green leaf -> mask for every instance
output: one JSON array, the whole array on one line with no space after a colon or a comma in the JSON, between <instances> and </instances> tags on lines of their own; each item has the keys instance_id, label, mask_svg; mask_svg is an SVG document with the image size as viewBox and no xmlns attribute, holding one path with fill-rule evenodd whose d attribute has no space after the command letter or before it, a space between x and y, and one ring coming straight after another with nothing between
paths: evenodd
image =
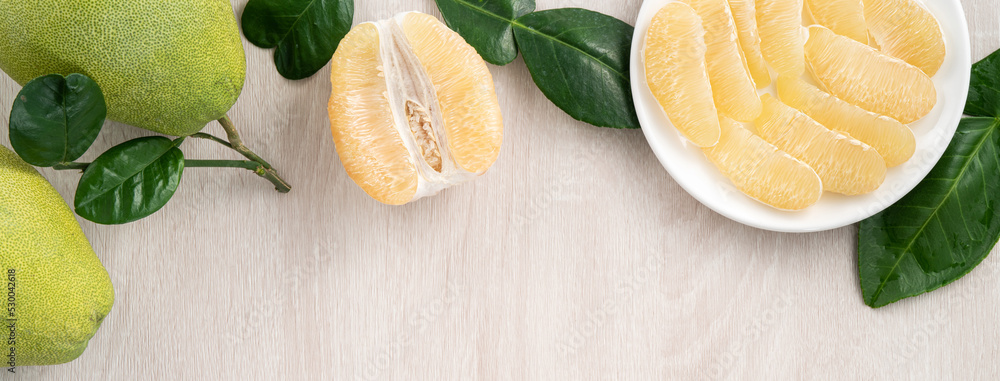
<instances>
[{"instance_id":1,"label":"green leaf","mask_svg":"<svg viewBox=\"0 0 1000 381\"><path fill-rule=\"evenodd\" d=\"M629 71L629 60L633 27L615 18L595 12L582 9L569 8L530 13L517 19L514 24L516 41L526 64L537 86L553 103L574 118L600 127L639 128L630 88Z\"/></svg>"},{"instance_id":2,"label":"green leaf","mask_svg":"<svg viewBox=\"0 0 1000 381\"><path fill-rule=\"evenodd\" d=\"M177 147L184 139L171 140L164 137L154 136L131 140L109 149L88 166L81 177L75 196L75 206L77 214L91 221L102 224L123 224L135 221L153 214L164 206L174 194L180 182L184 167L184 155Z\"/></svg>"},{"instance_id":3,"label":"green leaf","mask_svg":"<svg viewBox=\"0 0 1000 381\"><path fill-rule=\"evenodd\" d=\"M915 189L900 201L881 213L861 223L859 233L859 271L864 300L869 306L878 307L939 288L960 278L977 266L989 253L1000 238L1000 213L995 209L1000 198L1000 135L997 131L1000 122L993 118L966 118L960 123L957 133L941 160Z\"/></svg>"},{"instance_id":4,"label":"green leaf","mask_svg":"<svg viewBox=\"0 0 1000 381\"><path fill-rule=\"evenodd\" d=\"M973 65L970 85L970 89L966 106L965 114L972 116L983 116L996 117L1000 116L1000 51L996 51L984 59Z\"/></svg>"},{"instance_id":5,"label":"green leaf","mask_svg":"<svg viewBox=\"0 0 1000 381\"><path fill-rule=\"evenodd\" d=\"M893 206L861 223L859 230L859 273L864 300L869 306L880 307L899 300L934 290L961 278L985 259L1000 239L1000 213L995 213L1000 196L1000 134L997 130L1000 124L1000 52L995 52L973 66L969 95L965 113L975 117L962 119L955 136L943 156L930 173L914 190Z\"/></svg>"},{"instance_id":6,"label":"green leaf","mask_svg":"<svg viewBox=\"0 0 1000 381\"><path fill-rule=\"evenodd\" d=\"M458 33L471 45L477 50L484 60L492 64L502 66L510 63L517 57L518 49L515 43L512 23L518 18L533 11L535 7L535 0L436 0L437 5L447 25Z\"/></svg>"},{"instance_id":7,"label":"green leaf","mask_svg":"<svg viewBox=\"0 0 1000 381\"><path fill-rule=\"evenodd\" d=\"M57 74L52 74L36 78L27 83L18 94L12 106L9 125L11 146L24 161L35 166L48 167L61 163L74 161L84 154L97 138L107 114L107 108L103 94L98 84L83 74L72 74L67 77Z\"/></svg>"},{"instance_id":8,"label":"green leaf","mask_svg":"<svg viewBox=\"0 0 1000 381\"><path fill-rule=\"evenodd\" d=\"M286 78L295 80L310 77L324 67L331 59L339 43L349 31L353 22L354 8L354 0L250 0L244 10L241 22L244 34L251 43L265 49L275 48L274 59L278 72Z\"/></svg>"}]
</instances>

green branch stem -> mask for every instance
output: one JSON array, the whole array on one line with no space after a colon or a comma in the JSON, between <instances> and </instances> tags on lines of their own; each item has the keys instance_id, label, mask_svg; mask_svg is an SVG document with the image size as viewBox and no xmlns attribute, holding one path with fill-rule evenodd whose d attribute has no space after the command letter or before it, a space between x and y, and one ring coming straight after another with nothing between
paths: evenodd
<instances>
[{"instance_id":1,"label":"green branch stem","mask_svg":"<svg viewBox=\"0 0 1000 381\"><path fill-rule=\"evenodd\" d=\"M240 168L252 171L257 175L271 182L279 193L288 193L291 189L290 185L281 178L269 163L248 149L243 142L230 119L226 116L219 120L228 137L229 141L217 137L210 134L201 132L193 134L189 137L214 141L238 152L249 160L185 160L185 167L190 168ZM52 167L57 170L86 170L90 163L69 162L71 163L62 163Z\"/></svg>"},{"instance_id":2,"label":"green branch stem","mask_svg":"<svg viewBox=\"0 0 1000 381\"><path fill-rule=\"evenodd\" d=\"M192 135L191 137L214 141L220 144L236 151L257 165L252 168L246 168L253 171L259 176L266 179L272 183L277 191L281 193L288 193L291 189L290 185L282 179L268 162L247 148L243 142L233 123L227 115L217 121L223 128L227 135L228 141L222 139L210 134L200 132Z\"/></svg>"},{"instance_id":3,"label":"green branch stem","mask_svg":"<svg viewBox=\"0 0 1000 381\"><path fill-rule=\"evenodd\" d=\"M272 169L272 166L266 161L248 149L244 144L234 125L228 117L229 116L225 116L218 121L225 131L231 148L235 150L250 160L263 164L266 169Z\"/></svg>"},{"instance_id":4,"label":"green branch stem","mask_svg":"<svg viewBox=\"0 0 1000 381\"><path fill-rule=\"evenodd\" d=\"M273 169L266 169L263 164L255 161L241 160L184 160L184 168L240 168L252 171L259 176L272 182L275 186L276 190L282 193L286 193L290 191L290 186L274 173ZM77 162L70 162L68 163L61 163L52 167L56 170L76 170L83 171L87 169L91 163Z\"/></svg>"},{"instance_id":5,"label":"green branch stem","mask_svg":"<svg viewBox=\"0 0 1000 381\"><path fill-rule=\"evenodd\" d=\"M231 144L225 140L210 134L202 132L199 132L189 136L192 138L196 138L214 141L222 145L231 149L233 148Z\"/></svg>"},{"instance_id":6,"label":"green branch stem","mask_svg":"<svg viewBox=\"0 0 1000 381\"><path fill-rule=\"evenodd\" d=\"M70 162L68 163L61 163L54 166L53 165L53 169L58 170L76 170L83 171L92 163L86 163Z\"/></svg>"},{"instance_id":7,"label":"green branch stem","mask_svg":"<svg viewBox=\"0 0 1000 381\"><path fill-rule=\"evenodd\" d=\"M241 168L251 170L257 170L263 168L262 164L253 161L241 160L192 160L186 159L184 162L184 168ZM63 163L53 166L53 169L60 170L77 170L84 171L93 163L81 162L70 162L68 163Z\"/></svg>"},{"instance_id":8,"label":"green branch stem","mask_svg":"<svg viewBox=\"0 0 1000 381\"><path fill-rule=\"evenodd\" d=\"M229 160L185 160L185 167L190 168L241 168L255 171L263 166L261 164L251 161Z\"/></svg>"}]
</instances>

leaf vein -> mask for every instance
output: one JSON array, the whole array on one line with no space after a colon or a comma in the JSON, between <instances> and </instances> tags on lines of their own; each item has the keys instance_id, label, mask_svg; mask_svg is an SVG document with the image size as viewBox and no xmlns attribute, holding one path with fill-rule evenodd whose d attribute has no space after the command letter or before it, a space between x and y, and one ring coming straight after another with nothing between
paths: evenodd
<instances>
[{"instance_id":1,"label":"leaf vein","mask_svg":"<svg viewBox=\"0 0 1000 381\"><path fill-rule=\"evenodd\" d=\"M309 4L305 7L301 13L295 16L296 20L292 24L279 40L279 44L284 43L284 41L292 32L295 28L297 24L301 21L304 15L313 7L317 0L311 0Z\"/></svg>"},{"instance_id":2,"label":"leaf vein","mask_svg":"<svg viewBox=\"0 0 1000 381\"><path fill-rule=\"evenodd\" d=\"M619 71L599 58L577 47L558 39L540 32L516 21L512 21L512 25L519 28L560 44L561 45L575 50L581 54L592 59L612 72L622 79L628 81L630 80L624 73Z\"/></svg>"},{"instance_id":3,"label":"leaf vein","mask_svg":"<svg viewBox=\"0 0 1000 381\"><path fill-rule=\"evenodd\" d=\"M453 0L459 4L464 5L478 12L486 15L500 20L509 23L513 23L515 19L511 18L509 19L492 12L482 7L480 7L466 1L460 0Z\"/></svg>"},{"instance_id":4,"label":"leaf vein","mask_svg":"<svg viewBox=\"0 0 1000 381\"><path fill-rule=\"evenodd\" d=\"M884 290L890 278L898 269L899 265L904 257L908 254L913 255L911 251L916 239L923 233L930 221L936 217L942 206L956 189L960 179L968 169L972 161L970 160L964 164L956 177L956 180L942 198L941 202L935 208L930 217L925 221L903 249L897 259L888 272L884 277L882 277L876 290L872 295L872 303L875 303ZM973 156L979 152L987 141L995 131L998 122L994 121L990 126L993 127L976 131L988 131L977 143L969 157Z\"/></svg>"}]
</instances>

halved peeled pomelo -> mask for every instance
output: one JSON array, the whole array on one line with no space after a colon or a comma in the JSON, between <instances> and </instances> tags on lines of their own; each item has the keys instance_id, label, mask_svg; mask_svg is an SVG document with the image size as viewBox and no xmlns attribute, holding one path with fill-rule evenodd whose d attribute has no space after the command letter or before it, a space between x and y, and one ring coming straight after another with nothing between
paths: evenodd
<instances>
[{"instance_id":1,"label":"halved peeled pomelo","mask_svg":"<svg viewBox=\"0 0 1000 381\"><path fill-rule=\"evenodd\" d=\"M933 83L928 75L916 67L901 60L882 53L871 47L846 37L838 35L823 26L814 25L809 28L809 37L805 47L806 60L814 77L827 91L841 99L877 114L888 116L905 124L911 123L927 115L937 103L937 93Z\"/></svg>"},{"instance_id":2,"label":"halved peeled pomelo","mask_svg":"<svg viewBox=\"0 0 1000 381\"><path fill-rule=\"evenodd\" d=\"M502 117L491 74L480 56L463 38L432 16L414 12L400 14L390 19L358 25L342 40L332 61L331 78L333 88L329 106L332 133L341 160L349 176L370 196L383 203L397 205L435 194L443 189L472 179L484 173L497 159L502 141Z\"/></svg>"},{"instance_id":3,"label":"halved peeled pomelo","mask_svg":"<svg viewBox=\"0 0 1000 381\"><path fill-rule=\"evenodd\" d=\"M777 90L780 100L806 114L829 129L843 132L875 148L884 159L888 167L894 167L908 161L915 152L916 142L913 132L905 125L891 118L869 112L840 99L798 78L790 77L780 77L777 82Z\"/></svg>"},{"instance_id":4,"label":"halved peeled pomelo","mask_svg":"<svg viewBox=\"0 0 1000 381\"><path fill-rule=\"evenodd\" d=\"M946 53L946 48L942 29L938 21L925 7L913 0L864 0L865 5L864 9L869 31L882 52L901 59L919 68L930 76L934 76L943 64Z\"/></svg>"},{"instance_id":5,"label":"halved peeled pomelo","mask_svg":"<svg viewBox=\"0 0 1000 381\"><path fill-rule=\"evenodd\" d=\"M782 210L800 210L815 204L820 198L823 192L822 180L813 169L806 164L773 146L744 128L737 122L725 117L720 117L721 137L717 146L702 149L708 159L744 194L763 203Z\"/></svg>"},{"instance_id":6,"label":"halved peeled pomelo","mask_svg":"<svg viewBox=\"0 0 1000 381\"><path fill-rule=\"evenodd\" d=\"M755 123L760 136L765 140L812 167L822 179L824 190L847 195L853 195L869 193L879 188L885 179L887 168L885 162L875 149L849 136L830 130L803 113L781 102L768 93L761 96L764 111Z\"/></svg>"},{"instance_id":7,"label":"halved peeled pomelo","mask_svg":"<svg viewBox=\"0 0 1000 381\"><path fill-rule=\"evenodd\" d=\"M704 38L705 32L700 18L690 6L681 2L672 2L663 7L654 17L644 43L643 54L646 81L652 93L674 126L689 140L699 147L712 147L718 142L720 134L718 112L714 102L705 59L707 48Z\"/></svg>"},{"instance_id":8,"label":"halved peeled pomelo","mask_svg":"<svg viewBox=\"0 0 1000 381\"><path fill-rule=\"evenodd\" d=\"M706 63L715 103L719 112L733 119L746 122L752 121L759 115L761 107L754 83L742 55L732 13L726 0L682 0L693 8L701 19L706 32L704 38L707 46Z\"/></svg>"}]
</instances>

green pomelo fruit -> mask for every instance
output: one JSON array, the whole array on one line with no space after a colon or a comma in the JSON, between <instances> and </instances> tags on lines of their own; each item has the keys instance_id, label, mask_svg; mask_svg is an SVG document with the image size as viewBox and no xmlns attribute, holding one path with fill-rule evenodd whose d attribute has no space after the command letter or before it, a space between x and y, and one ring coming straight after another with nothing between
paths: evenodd
<instances>
[{"instance_id":1,"label":"green pomelo fruit","mask_svg":"<svg viewBox=\"0 0 1000 381\"><path fill-rule=\"evenodd\" d=\"M0 146L0 268L5 280L3 307L0 311L2 326L4 365L13 359L16 366L60 364L74 360L82 354L114 302L114 291L107 272L97 257L68 206L52 186L37 172L8 149Z\"/></svg>"},{"instance_id":2,"label":"green pomelo fruit","mask_svg":"<svg viewBox=\"0 0 1000 381\"><path fill-rule=\"evenodd\" d=\"M0 68L21 85L40 75L82 73L92 78L102 87L108 106L110 119L168 135L185 136L198 132L209 122L222 118L237 100L244 84L246 65L244 52L232 8L227 0L0 0Z\"/></svg>"}]
</instances>

